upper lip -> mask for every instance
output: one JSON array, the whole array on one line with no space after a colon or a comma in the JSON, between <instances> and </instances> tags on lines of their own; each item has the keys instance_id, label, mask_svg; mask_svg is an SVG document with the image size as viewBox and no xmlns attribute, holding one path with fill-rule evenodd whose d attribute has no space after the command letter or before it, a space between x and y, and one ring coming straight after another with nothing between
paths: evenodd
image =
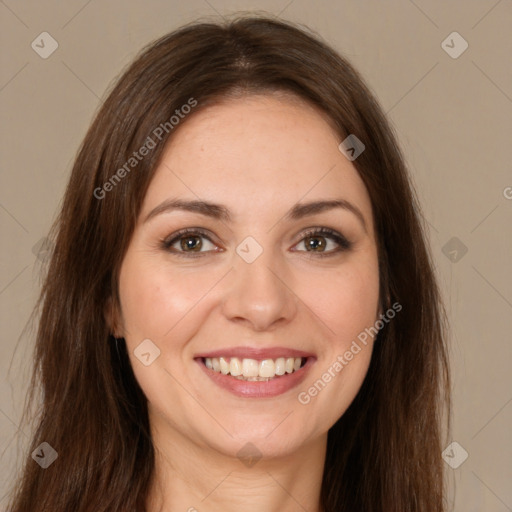
<instances>
[{"instance_id":1,"label":"upper lip","mask_svg":"<svg viewBox=\"0 0 512 512\"><path fill-rule=\"evenodd\" d=\"M313 357L313 354L304 351L283 347L262 348L238 346L240 347L229 347L208 352L204 352L196 355L195 358L207 358L232 357L262 360L265 359L276 359L280 357L285 357L304 358Z\"/></svg>"}]
</instances>

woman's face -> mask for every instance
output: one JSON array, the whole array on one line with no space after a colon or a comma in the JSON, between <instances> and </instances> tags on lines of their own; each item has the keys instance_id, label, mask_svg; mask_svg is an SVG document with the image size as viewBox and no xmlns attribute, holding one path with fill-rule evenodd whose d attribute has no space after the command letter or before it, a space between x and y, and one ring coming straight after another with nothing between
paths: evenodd
<instances>
[{"instance_id":1,"label":"woman's face","mask_svg":"<svg viewBox=\"0 0 512 512\"><path fill-rule=\"evenodd\" d=\"M379 318L379 280L377 250L369 195L353 164L337 149L341 141L322 115L308 105L282 97L266 95L230 100L196 113L181 126L168 145L147 192L133 237L124 259L119 276L120 308L117 334L125 337L135 375L147 398L152 429L162 436L189 442L201 449L209 448L233 457L250 441L263 456L287 455L322 437L351 404L363 381L370 361L373 339L367 336L366 345L359 336ZM272 376L269 380L256 380L255 375ZM339 201L341 206L329 207L329 201Z\"/></svg>"}]
</instances>

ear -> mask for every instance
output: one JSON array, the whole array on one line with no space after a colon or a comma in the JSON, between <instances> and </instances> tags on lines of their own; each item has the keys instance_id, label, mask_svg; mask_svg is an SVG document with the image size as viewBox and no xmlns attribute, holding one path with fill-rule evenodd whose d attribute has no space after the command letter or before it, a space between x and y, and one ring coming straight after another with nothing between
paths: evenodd
<instances>
[{"instance_id":1,"label":"ear","mask_svg":"<svg viewBox=\"0 0 512 512\"><path fill-rule=\"evenodd\" d=\"M104 313L105 320L106 324L110 330L110 333L116 338L120 338L124 337L124 333L122 331L122 323L120 318L120 314L113 300L112 296L109 296L105 304Z\"/></svg>"}]
</instances>

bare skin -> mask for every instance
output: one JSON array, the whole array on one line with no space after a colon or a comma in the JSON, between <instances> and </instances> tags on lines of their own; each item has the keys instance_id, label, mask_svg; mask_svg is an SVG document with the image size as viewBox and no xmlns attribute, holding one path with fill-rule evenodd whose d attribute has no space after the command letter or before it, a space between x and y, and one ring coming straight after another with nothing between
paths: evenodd
<instances>
[{"instance_id":1,"label":"bare skin","mask_svg":"<svg viewBox=\"0 0 512 512\"><path fill-rule=\"evenodd\" d=\"M286 97L265 95L233 99L193 114L175 133L165 152L147 192L138 222L120 271L120 310L113 316L116 335L125 337L137 380L148 399L151 429L156 452L156 467L147 510L214 512L218 511L321 512L320 495L328 431L353 401L366 375L373 347L372 339L337 373L332 366L365 328L373 326L379 315L379 280L377 250L369 195L353 164L338 150L339 138L323 115L304 103ZM215 384L195 358L198 354L228 347L277 347L306 351L314 356L306 378L297 386L274 397L250 398L237 396ZM214 218L197 212L161 209L146 219L154 209L170 198L205 201L226 206L232 220ZM334 199L346 200L353 208L332 208L293 220L285 216L296 203ZM158 358L147 367L138 360L133 351L146 338L161 350ZM263 251L251 264L238 255L236 248L250 235ZM350 241L350 248L344 248L328 234L305 237L304 231L327 226ZM207 235L187 233L170 246L163 243L183 228L201 228ZM253 464L237 455L243 447L249 447L261 458ZM320 391L309 393L310 387L330 371L331 378Z\"/></svg>"}]
</instances>

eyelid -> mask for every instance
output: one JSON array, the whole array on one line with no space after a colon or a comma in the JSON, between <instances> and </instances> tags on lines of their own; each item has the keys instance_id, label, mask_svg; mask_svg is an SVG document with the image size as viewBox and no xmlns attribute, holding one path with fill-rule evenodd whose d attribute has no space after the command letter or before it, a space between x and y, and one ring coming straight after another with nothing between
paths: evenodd
<instances>
[{"instance_id":1,"label":"eyelid","mask_svg":"<svg viewBox=\"0 0 512 512\"><path fill-rule=\"evenodd\" d=\"M354 244L342 234L336 230L326 227L317 226L308 228L300 232L300 239L292 246L294 247L308 237L319 236L324 236L333 240L338 244L337 248L326 252L304 251L292 251L295 252L301 252L307 254L312 257L325 257L332 256L351 249ZM188 234L193 235L198 235L205 238L213 244L218 245L212 238L214 238L210 232L202 228L191 227L182 229L161 240L161 244L164 249L176 255L190 258L201 257L212 252L221 252L219 251L189 252L183 251L171 250L171 246Z\"/></svg>"},{"instance_id":2,"label":"eyelid","mask_svg":"<svg viewBox=\"0 0 512 512\"><path fill-rule=\"evenodd\" d=\"M317 226L317 227L308 228L300 232L300 239L294 246L304 241L304 239L308 237L321 236L332 239L338 244L338 248L326 252L304 251L294 251L297 252L302 252L308 254L312 257L318 256L319 257L324 257L333 256L342 252L350 250L353 246L353 242L346 238L343 234L336 230L326 227Z\"/></svg>"},{"instance_id":3,"label":"eyelid","mask_svg":"<svg viewBox=\"0 0 512 512\"><path fill-rule=\"evenodd\" d=\"M170 244L184 235L189 234L198 234L203 236L211 240L210 237L210 233L206 230L202 228L196 227L189 228L184 228L177 231L173 233L167 237L163 239L163 243Z\"/></svg>"},{"instance_id":4,"label":"eyelid","mask_svg":"<svg viewBox=\"0 0 512 512\"><path fill-rule=\"evenodd\" d=\"M213 237L210 232L202 228L191 227L193 228L185 228L177 231L160 241L163 248L174 255L191 258L200 257L213 251L197 252L198 253L191 252L172 250L171 247L173 245L187 234L191 235L199 235L208 240L213 244L217 246L218 244L212 239ZM218 250L213 252L219 252Z\"/></svg>"}]
</instances>

